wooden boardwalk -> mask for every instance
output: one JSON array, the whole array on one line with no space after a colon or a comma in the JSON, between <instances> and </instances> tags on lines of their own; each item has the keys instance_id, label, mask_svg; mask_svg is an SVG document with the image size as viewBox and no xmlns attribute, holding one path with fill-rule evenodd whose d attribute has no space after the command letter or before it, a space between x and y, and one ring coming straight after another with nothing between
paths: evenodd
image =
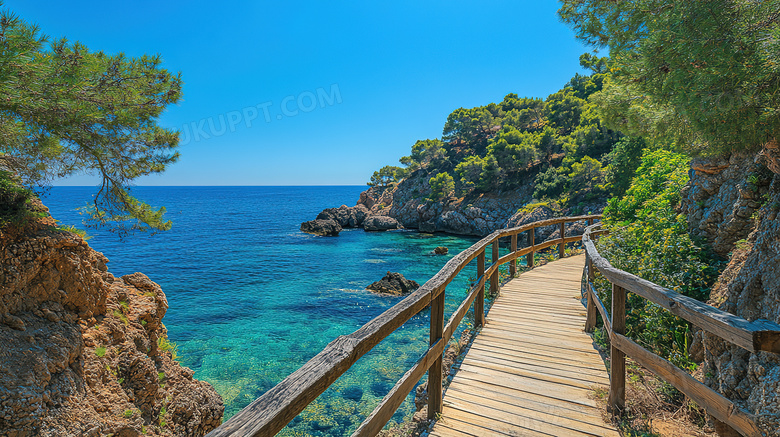
<instances>
[{"instance_id":1,"label":"wooden boardwalk","mask_svg":"<svg viewBox=\"0 0 780 437\"><path fill-rule=\"evenodd\" d=\"M584 254L556 261L522 274L503 286L486 319L486 324L471 346L459 370L446 390L442 414L431 432L430 436L619 436L618 432L602 419L602 411L593 399L595 387L608 389L609 381L603 361L593 346L591 338L583 331L586 315L581 301L580 280L585 259Z\"/></svg>"}]
</instances>

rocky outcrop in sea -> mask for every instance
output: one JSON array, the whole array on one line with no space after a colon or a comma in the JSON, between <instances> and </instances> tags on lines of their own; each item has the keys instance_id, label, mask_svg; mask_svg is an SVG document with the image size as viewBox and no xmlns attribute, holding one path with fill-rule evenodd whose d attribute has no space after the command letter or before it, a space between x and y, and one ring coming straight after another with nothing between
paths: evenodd
<instances>
[{"instance_id":1,"label":"rocky outcrop in sea","mask_svg":"<svg viewBox=\"0 0 780 437\"><path fill-rule=\"evenodd\" d=\"M388 272L382 279L371 284L366 287L367 289L381 294L398 295L406 295L419 288L419 284L415 281L406 279L401 273L393 272Z\"/></svg>"},{"instance_id":2,"label":"rocky outcrop in sea","mask_svg":"<svg viewBox=\"0 0 780 437\"><path fill-rule=\"evenodd\" d=\"M12 234L6 230L0 232L0 334L0 428L2 435L27 436L134 436L149 435L201 436L220 425L224 409L222 399L208 383L194 379L192 370L178 364L162 320L168 307L166 296L158 285L140 272L118 278L107 271L107 259L78 236L43 225Z\"/></svg>"},{"instance_id":3,"label":"rocky outcrop in sea","mask_svg":"<svg viewBox=\"0 0 780 437\"><path fill-rule=\"evenodd\" d=\"M556 211L544 206L526 212L523 207L534 201L530 183L517 189L488 193L472 193L460 198L452 198L435 202L428 199L431 191L428 181L430 177L421 169L395 185L384 187L372 187L361 193L356 206L350 207L343 205L338 208L329 208L318 214L317 219L333 220L344 228L362 228L367 231L379 231L399 229L407 229L430 233L440 232L458 235L484 236L498 229L517 226L539 220L565 215L571 211ZM555 227L536 230L535 238L538 243L556 232ZM604 202L580 207L583 212L598 213L603 210ZM567 230L567 235L572 235L576 230Z\"/></svg>"}]
</instances>

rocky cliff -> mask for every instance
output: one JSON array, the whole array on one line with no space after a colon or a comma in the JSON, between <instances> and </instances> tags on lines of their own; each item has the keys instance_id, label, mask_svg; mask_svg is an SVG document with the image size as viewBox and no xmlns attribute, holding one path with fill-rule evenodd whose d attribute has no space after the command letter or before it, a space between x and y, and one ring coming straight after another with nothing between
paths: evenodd
<instances>
[{"instance_id":1,"label":"rocky cliff","mask_svg":"<svg viewBox=\"0 0 780 437\"><path fill-rule=\"evenodd\" d=\"M691 180L682 203L692 232L707 239L719 254L729 257L729 264L720 277L711 294L710 304L749 320L764 319L780 323L780 254L780 176L767 168L778 168L775 163L762 160L763 156L734 155L727 159L693 160L692 165ZM769 353L754 354L722 340L716 336L704 334L702 338L705 382L746 410L756 415L762 430L766 435L780 435L780 355Z\"/></svg>"},{"instance_id":2,"label":"rocky cliff","mask_svg":"<svg viewBox=\"0 0 780 437\"><path fill-rule=\"evenodd\" d=\"M50 220L45 219L21 231L0 230L0 424L0 436L121 436L160 435L201 436L220 425L224 408L221 398L209 384L193 379L193 372L175 362L175 350L168 341L162 319L168 307L166 296L158 285L139 272L118 279L106 270L107 259L75 234L54 229Z\"/></svg>"},{"instance_id":3,"label":"rocky cliff","mask_svg":"<svg viewBox=\"0 0 780 437\"><path fill-rule=\"evenodd\" d=\"M418 230L422 232L440 232L459 235L484 236L496 230L563 215L586 213L601 213L606 202L595 202L589 205L580 205L575 209L556 210L545 206L534 208L522 208L533 201L530 181L519 189L485 193L472 193L460 198L453 197L435 202L428 200L430 193L429 176L422 171L417 171L397 184L386 187L371 187L361 194L356 206L350 207L343 205L339 208L328 208L318 215L317 219L334 221L344 228L363 228L369 231L379 231L401 228ZM555 231L551 229L537 231L536 242L542 241ZM569 229L568 233L577 231Z\"/></svg>"}]
</instances>

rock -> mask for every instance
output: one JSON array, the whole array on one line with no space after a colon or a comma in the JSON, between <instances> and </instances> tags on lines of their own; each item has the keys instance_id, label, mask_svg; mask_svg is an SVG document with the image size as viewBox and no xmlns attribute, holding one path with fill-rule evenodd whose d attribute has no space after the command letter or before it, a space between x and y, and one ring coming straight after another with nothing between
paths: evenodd
<instances>
[{"instance_id":1,"label":"rock","mask_svg":"<svg viewBox=\"0 0 780 437\"><path fill-rule=\"evenodd\" d=\"M387 272L387 274L379 281L373 283L366 287L369 290L384 294L399 295L405 295L419 288L419 284L412 280L407 280L402 274L395 272Z\"/></svg>"},{"instance_id":2,"label":"rock","mask_svg":"<svg viewBox=\"0 0 780 437\"><path fill-rule=\"evenodd\" d=\"M714 251L721 256L726 256L733 248L735 242L746 238L755 225L751 217L762 205L764 196L767 196L773 173L751 155L744 153L740 154L734 153L727 159L710 159L698 158L691 161L691 175L689 184L682 192L681 211L686 215L691 233L704 238L709 241Z\"/></svg>"},{"instance_id":3,"label":"rock","mask_svg":"<svg viewBox=\"0 0 780 437\"><path fill-rule=\"evenodd\" d=\"M532 208L527 205L515 212L507 221L504 226L506 228L512 228L535 222L554 218L556 214L549 206L542 204ZM537 244L546 240L557 231L559 232L559 226L549 226L536 228L534 232L534 240Z\"/></svg>"},{"instance_id":4,"label":"rock","mask_svg":"<svg viewBox=\"0 0 780 437\"><path fill-rule=\"evenodd\" d=\"M363 395L363 389L358 386L351 386L343 391L342 396L345 399L353 401L358 402L362 399Z\"/></svg>"},{"instance_id":5,"label":"rock","mask_svg":"<svg viewBox=\"0 0 780 437\"><path fill-rule=\"evenodd\" d=\"M2 347L0 364L0 435L81 436L97 435L133 436L203 436L221 424L224 408L222 400L210 384L192 379L192 371L180 366L167 351L157 350L157 340L168 336L162 321L168 303L160 286L138 272L118 279L106 271L107 259L76 235L32 227L33 231L22 234L0 228L0 343ZM166 427L149 426L160 423L160 411L163 405L167 408ZM158 383L160 372L165 373L165 384Z\"/></svg>"},{"instance_id":6,"label":"rock","mask_svg":"<svg viewBox=\"0 0 780 437\"><path fill-rule=\"evenodd\" d=\"M308 221L301 224L300 229L303 232L321 236L337 236L342 231L342 227L335 221L330 219L315 219L317 220Z\"/></svg>"},{"instance_id":7,"label":"rock","mask_svg":"<svg viewBox=\"0 0 780 437\"><path fill-rule=\"evenodd\" d=\"M692 161L692 174L689 184L683 192L682 209L687 216L691 233L705 237L717 252L730 258L729 265L721 274L710 295L710 304L750 321L765 320L780 323L780 272L777 268L780 260L780 174L773 174L751 154L731 154L730 159L699 159ZM780 360L779 355L765 352L751 353L712 334L698 332L690 351L692 356L705 358L700 368L706 384L734 402L736 406L758 418L758 428L766 435L776 435L780 425Z\"/></svg>"},{"instance_id":8,"label":"rock","mask_svg":"<svg viewBox=\"0 0 780 437\"><path fill-rule=\"evenodd\" d=\"M397 220L391 217L385 216L370 216L363 222L363 226L364 230L369 231L383 231L397 229L399 228L399 224Z\"/></svg>"},{"instance_id":9,"label":"rock","mask_svg":"<svg viewBox=\"0 0 780 437\"><path fill-rule=\"evenodd\" d=\"M440 255L444 255L448 253L448 249L447 247L439 246L440 247L436 247L433 251L434 254Z\"/></svg>"},{"instance_id":10,"label":"rock","mask_svg":"<svg viewBox=\"0 0 780 437\"><path fill-rule=\"evenodd\" d=\"M352 228L361 227L365 219L369 214L368 210L365 206L361 205L350 207L343 205L338 208L329 208L322 211L316 218L322 220L332 220L339 224L343 228Z\"/></svg>"}]
</instances>

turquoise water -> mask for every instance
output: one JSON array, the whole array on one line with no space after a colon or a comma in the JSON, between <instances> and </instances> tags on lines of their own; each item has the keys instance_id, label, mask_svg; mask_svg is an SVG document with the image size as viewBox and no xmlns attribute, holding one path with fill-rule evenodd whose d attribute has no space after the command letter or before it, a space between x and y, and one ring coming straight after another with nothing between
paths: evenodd
<instances>
[{"instance_id":1,"label":"turquoise water","mask_svg":"<svg viewBox=\"0 0 780 437\"><path fill-rule=\"evenodd\" d=\"M226 420L305 363L338 336L351 333L399 301L398 297L382 297L363 288L389 271L398 271L422 284L442 267L448 259L474 243L477 239L399 231L369 234L360 229L344 231L336 238L310 236L299 231L300 222L314 218L322 208L354 204L362 187L136 187L133 193L153 205L165 205L174 224L173 230L153 236L139 235L122 240L105 231L89 230L91 246L109 257L109 270L116 276L141 271L163 287L170 306L164 321L170 337L178 346L182 364L195 370L195 377L213 384L226 403ZM347 435L367 416L386 393L427 348L430 313L425 309L376 347L293 421L280 435ZM63 224L80 224L82 218L76 210L94 193L94 187L55 187L43 201ZM477 268L470 266L447 288L447 318L465 297L469 278ZM399 422L414 412L411 395L392 419ZM428 254L437 246L448 246L450 255L434 256Z\"/></svg>"}]
</instances>

